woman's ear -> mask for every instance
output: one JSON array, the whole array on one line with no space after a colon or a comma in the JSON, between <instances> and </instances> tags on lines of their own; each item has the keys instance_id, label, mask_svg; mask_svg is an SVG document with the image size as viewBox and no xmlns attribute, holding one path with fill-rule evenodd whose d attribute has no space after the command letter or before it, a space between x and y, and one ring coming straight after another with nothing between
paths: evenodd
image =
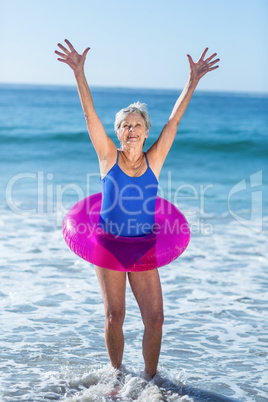
<instances>
[{"instance_id":1,"label":"woman's ear","mask_svg":"<svg viewBox=\"0 0 268 402\"><path fill-rule=\"evenodd\" d=\"M118 139L121 144L121 136L119 131L119 129L116 133Z\"/></svg>"}]
</instances>

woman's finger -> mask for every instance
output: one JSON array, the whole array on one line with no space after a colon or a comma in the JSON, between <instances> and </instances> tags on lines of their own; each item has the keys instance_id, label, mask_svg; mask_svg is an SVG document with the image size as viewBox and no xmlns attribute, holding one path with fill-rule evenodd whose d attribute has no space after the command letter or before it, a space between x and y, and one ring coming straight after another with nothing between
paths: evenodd
<instances>
[{"instance_id":1,"label":"woman's finger","mask_svg":"<svg viewBox=\"0 0 268 402\"><path fill-rule=\"evenodd\" d=\"M63 62L67 64L68 64L66 60L65 59L57 58L58 61Z\"/></svg>"},{"instance_id":2,"label":"woman's finger","mask_svg":"<svg viewBox=\"0 0 268 402\"><path fill-rule=\"evenodd\" d=\"M187 53L188 60L191 67L195 64L194 63L191 56L188 54Z\"/></svg>"},{"instance_id":3,"label":"woman's finger","mask_svg":"<svg viewBox=\"0 0 268 402\"><path fill-rule=\"evenodd\" d=\"M67 55L60 52L56 50L55 53L63 58L67 57Z\"/></svg>"},{"instance_id":4,"label":"woman's finger","mask_svg":"<svg viewBox=\"0 0 268 402\"><path fill-rule=\"evenodd\" d=\"M221 60L219 58L207 64L208 66L209 67L210 67L219 62Z\"/></svg>"},{"instance_id":5,"label":"woman's finger","mask_svg":"<svg viewBox=\"0 0 268 402\"><path fill-rule=\"evenodd\" d=\"M90 47L89 47L85 49L82 54L82 57L85 57L90 49Z\"/></svg>"},{"instance_id":6,"label":"woman's finger","mask_svg":"<svg viewBox=\"0 0 268 402\"><path fill-rule=\"evenodd\" d=\"M209 70L210 71L214 70L220 67L218 66L214 66L216 67L210 67Z\"/></svg>"},{"instance_id":7,"label":"woman's finger","mask_svg":"<svg viewBox=\"0 0 268 402\"><path fill-rule=\"evenodd\" d=\"M59 43L58 42L58 47L62 50L68 55L70 52L67 50L69 49L67 49L62 45Z\"/></svg>"},{"instance_id":8,"label":"woman's finger","mask_svg":"<svg viewBox=\"0 0 268 402\"><path fill-rule=\"evenodd\" d=\"M207 54L208 49L209 48L205 48L205 49L202 54L199 60L203 60L203 57L204 59L206 52Z\"/></svg>"},{"instance_id":9,"label":"woman's finger","mask_svg":"<svg viewBox=\"0 0 268 402\"><path fill-rule=\"evenodd\" d=\"M64 40L66 44L67 44L71 51L74 51L75 50L72 44L66 39Z\"/></svg>"},{"instance_id":10,"label":"woman's finger","mask_svg":"<svg viewBox=\"0 0 268 402\"><path fill-rule=\"evenodd\" d=\"M217 54L218 53L215 53L209 57L205 60L204 60L206 63L213 59Z\"/></svg>"}]
</instances>

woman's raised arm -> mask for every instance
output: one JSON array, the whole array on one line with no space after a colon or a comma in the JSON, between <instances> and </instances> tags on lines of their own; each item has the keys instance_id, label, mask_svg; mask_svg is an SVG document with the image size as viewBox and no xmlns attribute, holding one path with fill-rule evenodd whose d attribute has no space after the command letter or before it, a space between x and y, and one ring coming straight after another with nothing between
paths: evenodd
<instances>
[{"instance_id":1,"label":"woman's raised arm","mask_svg":"<svg viewBox=\"0 0 268 402\"><path fill-rule=\"evenodd\" d=\"M85 115L88 131L93 145L98 155L100 161L105 160L111 149L116 148L112 140L108 137L100 120L95 110L95 109L92 97L84 72L84 66L87 54L90 48L86 48L80 56L69 41L65 39L65 42L69 49L61 44L57 45L61 49L61 53L57 50L54 52L59 56L58 61L68 64L73 71L76 79L78 91L82 106Z\"/></svg>"},{"instance_id":2,"label":"woman's raised arm","mask_svg":"<svg viewBox=\"0 0 268 402\"><path fill-rule=\"evenodd\" d=\"M156 173L160 173L164 161L172 145L176 135L178 126L200 79L207 73L219 67L220 66L214 66L221 59L212 60L217 56L216 52L206 59L204 59L208 49L207 47L203 52L199 60L195 64L190 55L187 55L190 67L190 75L185 87L175 104L171 114L158 139L151 147L148 151L148 156L150 156L152 163L155 167Z\"/></svg>"}]
</instances>

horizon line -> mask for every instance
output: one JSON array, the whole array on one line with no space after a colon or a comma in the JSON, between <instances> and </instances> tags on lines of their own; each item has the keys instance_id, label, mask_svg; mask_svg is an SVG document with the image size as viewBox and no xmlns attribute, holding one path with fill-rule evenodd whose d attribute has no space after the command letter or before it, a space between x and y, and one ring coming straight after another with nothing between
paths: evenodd
<instances>
[{"instance_id":1,"label":"horizon line","mask_svg":"<svg viewBox=\"0 0 268 402\"><path fill-rule=\"evenodd\" d=\"M135 90L140 91L138 90L146 91L144 90L161 91L170 91L175 92L184 90L182 88L154 87L137 87L113 85L91 85L90 88L95 89L100 89L123 90L129 90L133 91ZM45 83L41 83L9 82L0 82L0 87L35 87L50 88L70 88L75 89L77 88L75 84L65 84ZM200 89L196 88L195 92L210 93L236 94L243 94L268 96L268 91L247 90L247 89L243 90L239 90L207 89Z\"/></svg>"}]
</instances>

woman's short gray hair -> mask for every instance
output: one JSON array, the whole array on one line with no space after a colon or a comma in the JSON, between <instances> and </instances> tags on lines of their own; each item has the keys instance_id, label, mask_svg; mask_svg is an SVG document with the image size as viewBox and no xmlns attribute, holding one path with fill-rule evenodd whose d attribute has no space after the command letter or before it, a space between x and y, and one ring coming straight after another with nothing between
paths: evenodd
<instances>
[{"instance_id":1,"label":"woman's short gray hair","mask_svg":"<svg viewBox=\"0 0 268 402\"><path fill-rule=\"evenodd\" d=\"M114 128L116 133L117 133L119 129L122 122L128 114L134 113L138 113L143 117L145 124L146 130L150 130L151 126L149 113L148 113L146 104L138 101L132 104L131 104L127 107L122 109L117 113L115 117Z\"/></svg>"}]
</instances>

